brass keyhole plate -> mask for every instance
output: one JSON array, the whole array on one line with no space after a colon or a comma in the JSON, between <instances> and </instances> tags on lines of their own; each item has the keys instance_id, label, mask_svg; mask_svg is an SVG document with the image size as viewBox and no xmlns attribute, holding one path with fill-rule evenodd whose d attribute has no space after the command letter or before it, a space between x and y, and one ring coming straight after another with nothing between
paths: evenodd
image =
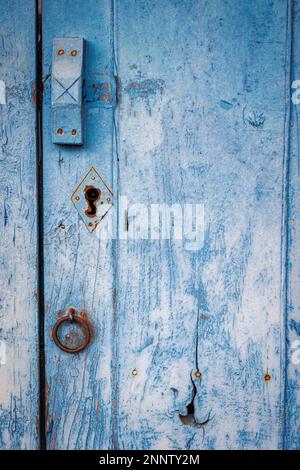
<instances>
[{"instance_id":1,"label":"brass keyhole plate","mask_svg":"<svg viewBox=\"0 0 300 470\"><path fill-rule=\"evenodd\" d=\"M71 196L71 199L74 205L84 222L89 232L93 232L103 218L108 212L112 206L112 198L113 194L96 169L93 166L77 187Z\"/></svg>"}]
</instances>

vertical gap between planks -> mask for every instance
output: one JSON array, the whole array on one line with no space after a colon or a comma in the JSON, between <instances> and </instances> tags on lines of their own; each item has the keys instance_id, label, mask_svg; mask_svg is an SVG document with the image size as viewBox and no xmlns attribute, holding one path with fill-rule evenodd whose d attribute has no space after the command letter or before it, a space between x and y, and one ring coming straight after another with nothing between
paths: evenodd
<instances>
[{"instance_id":1,"label":"vertical gap between planks","mask_svg":"<svg viewBox=\"0 0 300 470\"><path fill-rule=\"evenodd\" d=\"M43 130L42 107L43 100L42 53L42 0L36 0L36 98L36 147L37 151L36 164L37 200L37 246L38 258L37 262L38 280L38 326L39 348L39 431L40 449L46 449L46 434L45 430L46 416L46 389L45 364L44 331L44 315L45 311L44 304L44 263L43 240L43 135L42 137Z\"/></svg>"},{"instance_id":2,"label":"vertical gap between planks","mask_svg":"<svg viewBox=\"0 0 300 470\"><path fill-rule=\"evenodd\" d=\"M285 450L286 444L286 416L287 382L288 378L287 373L288 361L287 340L288 328L287 324L288 320L288 288L289 278L288 267L289 245L289 205L290 161L290 146L291 124L291 80L293 53L293 22L294 0L288 0L287 4L286 27L286 50L285 65L286 69L285 92L285 107L286 105L284 132L284 150L283 173L282 204L282 263L281 269L282 277L282 295L283 321L281 329L282 334L281 343L281 402L282 406L281 419L281 433L279 447Z\"/></svg>"},{"instance_id":3,"label":"vertical gap between planks","mask_svg":"<svg viewBox=\"0 0 300 470\"><path fill-rule=\"evenodd\" d=\"M111 26L112 56L114 75L116 82L116 103L113 112L113 123L112 136L113 142L112 149L112 171L113 191L115 196L116 216L116 227L114 227L116 235L113 241L112 252L113 266L113 327L112 342L113 360L112 364L111 375L112 412L112 424L111 428L112 438L112 449L119 449L118 438L118 419L117 415L118 411L118 341L119 329L117 312L119 307L118 303L119 281L118 263L119 257L119 244L118 240L119 226L119 164L118 125L118 110L120 94L119 88L120 84L118 72L117 43L117 23L116 0L111 0Z\"/></svg>"}]
</instances>

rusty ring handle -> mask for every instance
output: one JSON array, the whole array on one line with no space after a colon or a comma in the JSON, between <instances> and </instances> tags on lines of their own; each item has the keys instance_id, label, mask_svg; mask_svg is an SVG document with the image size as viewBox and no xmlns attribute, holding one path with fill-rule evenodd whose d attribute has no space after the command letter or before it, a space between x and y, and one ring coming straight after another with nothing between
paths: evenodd
<instances>
[{"instance_id":1,"label":"rusty ring handle","mask_svg":"<svg viewBox=\"0 0 300 470\"><path fill-rule=\"evenodd\" d=\"M52 338L57 346L62 350L69 353L76 353L81 351L86 348L90 341L91 337L91 333L89 325L87 321L81 317L75 314L76 309L70 307L67 312L67 314L58 319L54 326L52 330ZM81 325L84 331L84 339L82 343L78 347L74 348L70 348L61 343L57 335L59 329L62 323L67 322L65 321L71 322L75 322Z\"/></svg>"}]
</instances>

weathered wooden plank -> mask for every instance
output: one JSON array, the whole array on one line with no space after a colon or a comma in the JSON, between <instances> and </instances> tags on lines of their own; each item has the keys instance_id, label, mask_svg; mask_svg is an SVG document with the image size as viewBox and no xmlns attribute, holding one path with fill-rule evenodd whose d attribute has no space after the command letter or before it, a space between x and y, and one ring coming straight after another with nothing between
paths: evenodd
<instances>
[{"instance_id":1,"label":"weathered wooden plank","mask_svg":"<svg viewBox=\"0 0 300 470\"><path fill-rule=\"evenodd\" d=\"M43 42L45 91L44 104L44 200L45 250L46 368L49 404L47 426L48 448L64 449L111 448L111 409L112 405L110 384L112 319L114 315L113 304L113 240L100 240L100 228L90 234L70 200L70 195L93 165L108 185L112 188L113 130L113 104L114 76L111 2L107 0L88 0L84 2L77 0L44 0L43 5ZM84 114L85 142L83 147L59 146L51 143L50 77L51 70L52 42L54 37L83 37L86 43L85 92L85 107ZM50 332L56 320L57 311L64 310L69 306L85 309L91 321L93 330L93 342L87 350L75 355L64 353L55 346L50 337Z\"/></svg>"},{"instance_id":2,"label":"weathered wooden plank","mask_svg":"<svg viewBox=\"0 0 300 470\"><path fill-rule=\"evenodd\" d=\"M287 263L288 268L287 285L287 305L286 316L287 338L286 357L287 377L285 398L286 402L286 414L284 444L285 449L300 449L300 423L299 419L300 409L300 313L300 270L300 251L299 247L300 241L299 234L300 230L300 154L299 150L300 142L300 101L299 84L295 82L300 79L300 2L296 0L293 4L293 26L292 71L291 78L293 86L292 90L290 140L290 156L288 176L288 209L287 213L288 233L288 240Z\"/></svg>"},{"instance_id":3,"label":"weathered wooden plank","mask_svg":"<svg viewBox=\"0 0 300 470\"><path fill-rule=\"evenodd\" d=\"M284 377L282 365L284 354L284 297L282 288L286 275L281 265L284 222L286 167L285 133L288 114L286 98L288 55L291 40L288 25L290 2L260 0L245 3L236 0L194 1L127 1L117 2L118 68L122 85L122 97L118 125L120 195L128 197L129 203L199 203L204 205L205 213L204 245L200 251L188 251L183 243L173 240L120 242L117 253L118 267L117 287L118 305L118 357L115 382L117 398L115 441L118 448L221 449L252 449L281 447L284 417ZM193 375L198 366L202 374L201 380ZM134 218L129 218L129 232Z\"/></svg>"},{"instance_id":4,"label":"weathered wooden plank","mask_svg":"<svg viewBox=\"0 0 300 470\"><path fill-rule=\"evenodd\" d=\"M1 29L0 45L0 214L0 263L1 267L0 288L0 449L35 449L39 446L38 431L38 349L37 326L38 317L37 300L37 222L36 189L35 108L32 102L32 88L35 78L35 0L0 2Z\"/></svg>"}]
</instances>

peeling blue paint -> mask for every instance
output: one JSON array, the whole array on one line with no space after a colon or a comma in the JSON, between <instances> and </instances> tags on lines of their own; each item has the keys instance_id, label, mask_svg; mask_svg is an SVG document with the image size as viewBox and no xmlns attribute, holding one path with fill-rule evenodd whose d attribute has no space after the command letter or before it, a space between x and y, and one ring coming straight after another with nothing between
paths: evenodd
<instances>
[{"instance_id":1,"label":"peeling blue paint","mask_svg":"<svg viewBox=\"0 0 300 470\"><path fill-rule=\"evenodd\" d=\"M257 129L262 128L264 125L266 118L263 112L251 111L253 112L248 113L246 117L244 118L244 122L248 123L251 126Z\"/></svg>"}]
</instances>

